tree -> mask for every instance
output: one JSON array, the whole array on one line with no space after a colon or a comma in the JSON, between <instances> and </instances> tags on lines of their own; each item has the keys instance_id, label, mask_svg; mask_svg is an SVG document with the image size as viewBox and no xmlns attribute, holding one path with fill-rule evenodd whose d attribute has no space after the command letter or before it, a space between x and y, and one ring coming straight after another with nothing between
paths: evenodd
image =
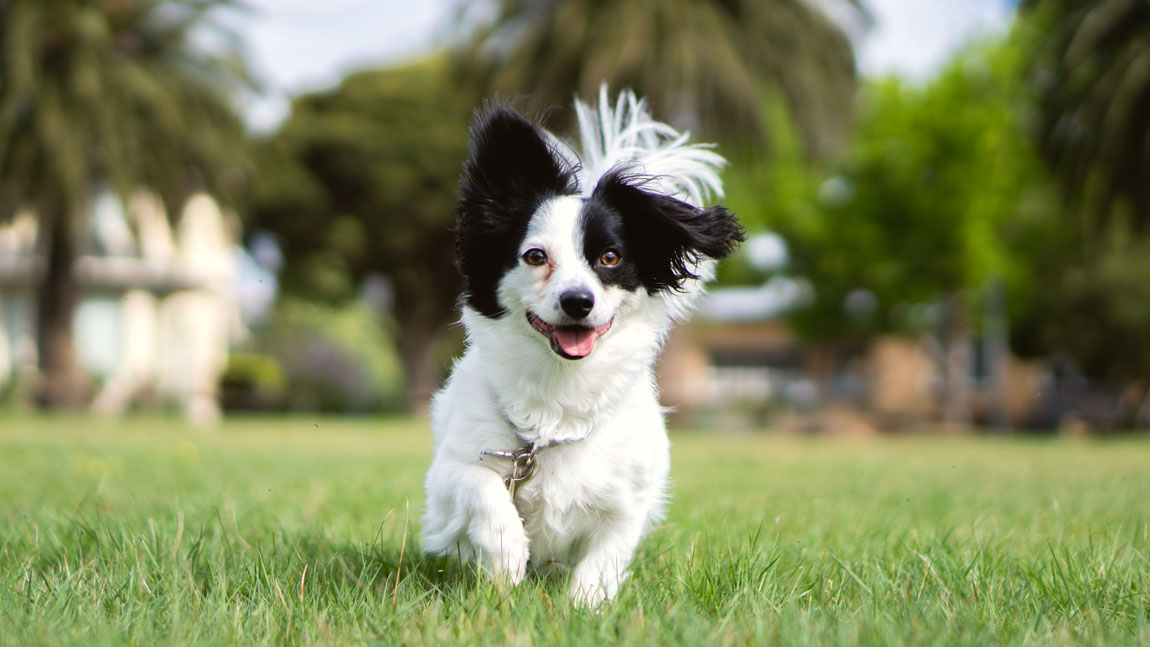
<instances>
[{"instance_id":1,"label":"tree","mask_svg":"<svg viewBox=\"0 0 1150 647\"><path fill-rule=\"evenodd\" d=\"M789 271L808 279L813 287L813 300L790 315L793 326L817 348L862 342L875 333L894 331L935 337L947 350L944 368L948 386L943 403L947 419L966 422L970 414L966 377L972 367L967 349L978 325L983 288L1003 282L1009 291L1008 302L1016 312L1033 309L1036 274L1027 253L1033 230L1048 231L1061 215L1026 127L1030 102L1022 79L1026 48L1025 33L1003 42L979 45L961 54L935 79L922 86L895 79L874 80L863 89L857 130L838 162L822 173L801 166L798 142L786 124L785 113L768 105L767 118L778 134L767 165L737 165L729 174L729 204L740 213L761 214L761 225L779 233L790 243Z\"/></svg>"},{"instance_id":2,"label":"tree","mask_svg":"<svg viewBox=\"0 0 1150 647\"><path fill-rule=\"evenodd\" d=\"M43 274L38 290L39 361L43 380L41 401L48 406L75 406L85 401L85 378L74 352L71 324L79 292L73 264L82 246L90 197L96 186L106 183L124 194L143 185L157 191L168 201L170 214L194 178L219 194L242 167L242 126L226 97L227 91L246 80L241 63L226 47L215 53L195 47L192 34L208 27L209 14L228 3L215 0L190 0L174 5L151 0L10 0L0 4L0 220L27 206L37 211Z\"/></svg>"},{"instance_id":3,"label":"tree","mask_svg":"<svg viewBox=\"0 0 1150 647\"><path fill-rule=\"evenodd\" d=\"M777 91L783 96L810 152L818 157L837 147L848 131L856 84L855 60L849 38L824 9L849 16L861 24L867 19L859 0L832 0L818 3L801 0L641 0L622 2L611 0L499 0L494 20L477 30L458 58L463 77L478 77L484 90L529 94L545 105L568 105L573 95L593 96L604 81L617 88L630 87L651 100L655 115L737 148L760 150L767 140L760 107L763 99Z\"/></svg>"},{"instance_id":4,"label":"tree","mask_svg":"<svg viewBox=\"0 0 1150 647\"><path fill-rule=\"evenodd\" d=\"M460 166L467 155L466 139L469 116L478 99L449 80L442 59L432 59L393 69L360 72L347 77L333 90L302 95L293 102L290 116L278 132L256 146L261 178L248 229L276 233L287 260L281 280L286 292L307 299L339 304L355 298L364 280L375 273L387 276L393 288L396 335L408 380L410 405L423 406L435 387L442 367L434 347L455 315L453 305L462 287L454 262L453 215Z\"/></svg>"},{"instance_id":5,"label":"tree","mask_svg":"<svg viewBox=\"0 0 1150 647\"><path fill-rule=\"evenodd\" d=\"M1029 0L1023 5L1033 10L1029 18L1041 24L1044 36L1034 54L1032 74L1043 116L1037 133L1045 158L1062 183L1067 196L1092 214L1095 225L1089 235L1098 235L1112 214L1112 207L1123 200L1132 211L1132 223L1137 231L1150 232L1150 58L1150 3L1140 0Z\"/></svg>"},{"instance_id":6,"label":"tree","mask_svg":"<svg viewBox=\"0 0 1150 647\"><path fill-rule=\"evenodd\" d=\"M1150 350L1144 342L1150 323L1150 282L1146 281L1150 233L1150 39L1150 5L1142 0L1028 0L1019 21L1035 33L1035 44L1029 57L1031 82L1040 117L1032 134L1048 166L1058 180L1068 205L1059 223L1038 231L1042 245L1028 245L1032 265L1042 277L1038 284L1055 287L1035 293L1033 316L1022 321L1023 336L1015 337L1031 349L1056 350L1076 359L1088 376L1119 382L1150 377Z\"/></svg>"},{"instance_id":7,"label":"tree","mask_svg":"<svg viewBox=\"0 0 1150 647\"><path fill-rule=\"evenodd\" d=\"M729 200L737 211L768 214L762 225L782 233L792 246L792 270L813 280L817 298L810 309L796 314L796 323L811 338L840 338L858 330L859 324L842 308L849 293L865 289L877 299L869 330L906 328L911 322L900 316L908 307L977 288L993 277L1003 276L1022 293L1030 287L1010 250L1014 228L1031 193L1043 191L1045 177L1025 130L1025 91L1020 83L1024 48L1014 42L981 46L965 53L925 87L894 79L873 81L864 90L857 131L840 161L821 176L794 170L795 145L779 147L768 166L732 169ZM792 197L782 203L767 189L778 186ZM781 136L780 145L792 140Z\"/></svg>"},{"instance_id":8,"label":"tree","mask_svg":"<svg viewBox=\"0 0 1150 647\"><path fill-rule=\"evenodd\" d=\"M1150 322L1150 282L1145 281L1150 237L1137 224L1128 205L1116 204L1109 221L1099 221L1093 208L1064 201L1065 175L1051 175L1036 134L1048 120L1047 108L1042 102L1050 83L1029 85L1035 52L1049 37L1049 22L1042 16L1023 14L1005 40L978 45L960 54L939 76L921 87L892 79L874 81L864 89L857 130L841 161L824 174L802 166L796 142L776 110L767 110L777 133L768 165L735 165L728 174L729 205L783 235L791 246L791 272L807 277L814 284L815 302L793 314L794 326L809 339L841 341L887 330L916 332L936 328L948 301L955 319L974 331L979 321L982 286L1001 280L1005 288L1011 350L1025 357L1069 357L1091 378L1122 383L1150 376L1150 350L1143 341ZM863 321L844 308L849 296L861 289L873 296L874 311ZM1108 182L1107 170L1098 167L1094 182Z\"/></svg>"}]
</instances>

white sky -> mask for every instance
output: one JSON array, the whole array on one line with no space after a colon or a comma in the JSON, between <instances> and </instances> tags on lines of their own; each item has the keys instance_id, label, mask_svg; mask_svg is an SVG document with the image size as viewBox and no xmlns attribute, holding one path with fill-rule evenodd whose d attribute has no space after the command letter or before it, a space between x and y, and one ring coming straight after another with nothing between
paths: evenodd
<instances>
[{"instance_id":1,"label":"white sky","mask_svg":"<svg viewBox=\"0 0 1150 647\"><path fill-rule=\"evenodd\" d=\"M457 0L248 0L250 10L244 14L229 16L228 21L244 40L251 63L264 88L264 95L246 105L248 123L258 130L274 128L287 112L291 95L335 84L347 72L367 66L401 61L429 51L444 41Z\"/></svg>"},{"instance_id":2,"label":"white sky","mask_svg":"<svg viewBox=\"0 0 1150 647\"><path fill-rule=\"evenodd\" d=\"M859 64L865 74L896 74L917 80L928 78L946 62L954 52L973 38L990 33L1001 32L1008 26L1015 2L1008 0L865 0L877 23L859 49Z\"/></svg>"},{"instance_id":3,"label":"white sky","mask_svg":"<svg viewBox=\"0 0 1150 647\"><path fill-rule=\"evenodd\" d=\"M364 66L398 62L427 52L446 41L452 11L461 4L458 0L249 0L250 12L228 18L246 42L249 57L265 88L264 96L251 100L245 108L248 122L259 131L274 128L285 115L291 94L332 85L346 72ZM859 60L864 74L898 74L914 79L925 79L941 66L958 47L981 34L1003 30L1009 21L1014 0L865 0L875 19L875 27L860 43Z\"/></svg>"}]
</instances>

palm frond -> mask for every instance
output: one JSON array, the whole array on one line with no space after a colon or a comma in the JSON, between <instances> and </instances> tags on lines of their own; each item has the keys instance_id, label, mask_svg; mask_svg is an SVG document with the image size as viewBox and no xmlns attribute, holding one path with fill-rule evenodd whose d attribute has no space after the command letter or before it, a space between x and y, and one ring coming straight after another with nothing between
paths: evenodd
<instances>
[{"instance_id":1,"label":"palm frond","mask_svg":"<svg viewBox=\"0 0 1150 647\"><path fill-rule=\"evenodd\" d=\"M633 0L622 2L607 0L506 0L497 3L495 19L475 29L470 40L456 57L463 76L477 78L487 91L530 94L541 103L567 105L573 95L593 97L604 82L617 89L630 88L649 98L654 113L676 127L692 130L736 148L762 147L767 139L762 113L763 97L772 92L782 93L811 153L819 156L838 146L848 130L857 78L852 46L841 25L829 16L828 6L866 16L857 0Z\"/></svg>"},{"instance_id":2,"label":"palm frond","mask_svg":"<svg viewBox=\"0 0 1150 647\"><path fill-rule=\"evenodd\" d=\"M1040 144L1048 163L1061 180L1070 199L1097 213L1100 221L1105 220L1115 204L1122 201L1132 206L1135 226L1150 230L1150 114L1150 4L1142 0L1032 0L1024 4L1045 27L1046 35L1034 63L1041 107Z\"/></svg>"}]
</instances>

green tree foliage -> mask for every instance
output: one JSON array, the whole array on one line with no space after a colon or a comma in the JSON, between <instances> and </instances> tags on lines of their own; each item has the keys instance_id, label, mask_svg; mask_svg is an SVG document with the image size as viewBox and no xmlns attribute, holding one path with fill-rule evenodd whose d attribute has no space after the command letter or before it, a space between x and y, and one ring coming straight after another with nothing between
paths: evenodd
<instances>
[{"instance_id":1,"label":"green tree foliage","mask_svg":"<svg viewBox=\"0 0 1150 647\"><path fill-rule=\"evenodd\" d=\"M940 310L922 305L949 301L975 330L983 285L1000 280L1005 284L1011 348L1024 356L1069 356L1091 377L1121 381L1150 375L1150 350L1144 342L1150 323L1150 239L1139 227L1135 209L1119 201L1105 222L1095 219L1093 208L1063 200L1066 176L1050 177L1035 135L1046 121L1045 93L1058 78L1028 85L1035 48L1048 41L1051 23L1039 16L1022 16L1006 40L979 45L963 53L935 79L920 87L894 79L873 81L865 90L857 129L840 162L828 169L812 168L802 160L801 141L787 125L786 109L768 104L765 118L776 134L769 163L734 165L728 174L729 202L752 228L774 229L791 243L791 272L807 277L814 287L815 301L792 316L798 330L813 340L842 340L883 330L922 330ZM875 311L868 320L850 316L843 304L854 290L866 290L875 296ZM746 280L748 272L726 270L725 277ZM1105 169L1099 166L1093 183L1108 182Z\"/></svg>"},{"instance_id":2,"label":"green tree foliage","mask_svg":"<svg viewBox=\"0 0 1150 647\"><path fill-rule=\"evenodd\" d=\"M822 218L817 199L818 178L827 171L827 165L811 164L786 105L777 96L765 101L762 107L762 122L772 135L766 155L757 158L737 161L725 169L723 176L726 195L724 202L732 207L752 234L767 231L785 232L794 242L812 234L812 228L821 228ZM733 258L719 265L718 278L721 283L750 283L766 278L750 266L744 253L738 251Z\"/></svg>"},{"instance_id":3,"label":"green tree foliage","mask_svg":"<svg viewBox=\"0 0 1150 647\"><path fill-rule=\"evenodd\" d=\"M573 95L594 96L602 82L615 88L630 87L651 100L656 116L733 146L761 151L769 133L760 118L762 99L777 89L794 115L808 151L819 156L837 147L848 133L856 83L855 59L849 39L823 8L863 21L867 18L857 0L830 0L821 4L802 0L570 0L499 0L495 19L475 33L470 45L459 54L463 75L480 78L484 90L529 94L546 105L568 105Z\"/></svg>"},{"instance_id":4,"label":"green tree foliage","mask_svg":"<svg viewBox=\"0 0 1150 647\"><path fill-rule=\"evenodd\" d=\"M1044 36L1033 56L1032 72L1043 116L1038 134L1044 156L1060 179L1067 195L1089 212L1095 222L1093 234L1101 232L1116 203L1124 202L1133 210L1130 225L1144 233L1150 231L1150 4L1142 0L1030 0L1025 4L1035 10L1032 18L1044 26Z\"/></svg>"},{"instance_id":5,"label":"green tree foliage","mask_svg":"<svg viewBox=\"0 0 1150 647\"><path fill-rule=\"evenodd\" d=\"M805 173L797 163L796 140L779 137L780 147L769 166L734 172L731 201L744 217L780 232L792 245L792 271L810 278L816 291L813 305L795 314L796 324L812 338L837 338L857 332L862 322L874 330L913 327L916 322L906 316L909 306L979 288L993 277L1005 277L1016 293L1028 290L1027 278L1010 252L1010 228L1032 197L1042 203L1043 175L1024 129L1024 95L1019 83L1022 50L1012 46L980 47L959 58L934 81L922 87L892 78L873 82L866 87L857 130L840 163L824 174ZM848 294L863 289L875 297L876 312L865 323L851 317L843 308ZM777 188L785 194L785 202L767 196Z\"/></svg>"},{"instance_id":6,"label":"green tree foliage","mask_svg":"<svg viewBox=\"0 0 1150 647\"><path fill-rule=\"evenodd\" d=\"M397 338L415 405L429 397L442 368L433 347L454 315L453 303L462 287L454 263L452 224L459 168L467 154L466 137L469 116L478 99L450 82L442 60L432 59L398 68L352 74L333 90L303 95L294 100L289 118L276 134L256 146L261 178L248 229L275 232L287 259L281 281L286 292L301 298L335 304L354 299L363 280L371 274L387 275L393 287Z\"/></svg>"},{"instance_id":7,"label":"green tree foliage","mask_svg":"<svg viewBox=\"0 0 1150 647\"><path fill-rule=\"evenodd\" d=\"M219 195L243 174L242 126L225 94L247 80L240 60L226 46L213 53L194 45L193 33L207 33L211 12L230 3L213 0L189 0L176 4L147 0L9 0L0 4L0 220L23 207L33 207L38 215L45 274L40 285L38 309L39 358L44 384L42 398L47 405L78 405L84 398L84 381L73 347L71 325L78 292L73 268L88 211L90 195L96 186L105 182L122 192L147 185L169 200L169 214L188 191L192 177Z\"/></svg>"},{"instance_id":8,"label":"green tree foliage","mask_svg":"<svg viewBox=\"0 0 1150 647\"><path fill-rule=\"evenodd\" d=\"M1134 234L1127 225L1118 224L1107 227L1103 240L1084 255L1082 227L1070 226L1047 237L1067 241L1061 246L1033 247L1030 259L1036 275L1031 311L1017 322L1012 337L1016 347L1026 352L1059 353L1074 359L1087 376L1118 383L1150 377L1150 346L1146 343L1150 320L1150 237Z\"/></svg>"}]
</instances>

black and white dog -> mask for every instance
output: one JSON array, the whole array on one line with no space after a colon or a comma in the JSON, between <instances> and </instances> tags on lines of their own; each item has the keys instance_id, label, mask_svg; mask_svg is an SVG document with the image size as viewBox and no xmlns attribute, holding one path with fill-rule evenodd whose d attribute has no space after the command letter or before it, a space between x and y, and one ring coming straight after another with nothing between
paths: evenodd
<instances>
[{"instance_id":1,"label":"black and white dog","mask_svg":"<svg viewBox=\"0 0 1150 647\"><path fill-rule=\"evenodd\" d=\"M712 260L726 257L743 238L743 230L732 213L720 206L703 208L706 198L722 194L717 171L725 162L708 145L688 144L686 135L652 119L636 96L625 91L612 107L603 88L597 110L576 100L582 155L505 104L492 102L476 112L470 132L470 160L464 164L458 207L457 259L467 284L461 313L468 335L468 348L432 404L431 423L437 450L427 476L423 544L427 552L472 558L497 579L518 584L530 566L569 568L574 602L593 606L615 595L642 535L662 516L669 473L669 447L652 368L669 327L686 316L712 270Z\"/></svg>"}]
</instances>

